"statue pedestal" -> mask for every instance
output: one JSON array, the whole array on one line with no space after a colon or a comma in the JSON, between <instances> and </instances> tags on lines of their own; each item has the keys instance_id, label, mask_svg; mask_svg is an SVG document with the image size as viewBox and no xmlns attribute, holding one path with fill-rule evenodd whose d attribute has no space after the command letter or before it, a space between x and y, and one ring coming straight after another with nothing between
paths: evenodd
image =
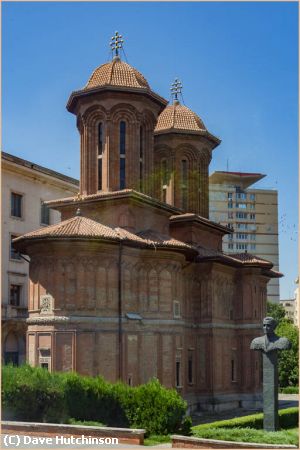
<instances>
[{"instance_id":1,"label":"statue pedestal","mask_svg":"<svg viewBox=\"0 0 300 450\"><path fill-rule=\"evenodd\" d=\"M278 406L278 372L277 351L272 351L268 353L263 353L263 384L264 418L264 429L267 431L276 431L279 429Z\"/></svg>"}]
</instances>

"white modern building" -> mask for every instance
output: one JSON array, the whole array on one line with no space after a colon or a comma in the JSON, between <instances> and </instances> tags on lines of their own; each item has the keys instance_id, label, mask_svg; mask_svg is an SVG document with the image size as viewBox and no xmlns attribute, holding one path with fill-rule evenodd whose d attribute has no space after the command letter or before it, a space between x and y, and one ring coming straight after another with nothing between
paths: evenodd
<instances>
[{"instance_id":1,"label":"white modern building","mask_svg":"<svg viewBox=\"0 0 300 450\"><path fill-rule=\"evenodd\" d=\"M224 252L231 253L239 253L244 251L253 254L270 261L274 264L274 270L279 270L278 223L278 194L276 190L270 189L256 189L252 187L255 183L265 177L265 175L258 173L228 172L224 171L217 171L209 176L209 188L210 192L209 201L209 219L230 227L234 230L233 234L224 236L223 247ZM268 285L268 300L274 302L279 302L279 279L271 279Z\"/></svg>"},{"instance_id":2,"label":"white modern building","mask_svg":"<svg viewBox=\"0 0 300 450\"><path fill-rule=\"evenodd\" d=\"M74 179L12 155L2 152L1 164L2 194L2 357L5 362L12 362L17 365L25 361L25 342L28 293L28 262L20 255L15 252L11 245L11 241L15 237L45 225L54 224L60 221L60 213L46 207L43 202L47 200L68 196L72 196L78 192L78 181Z\"/></svg>"}]
</instances>

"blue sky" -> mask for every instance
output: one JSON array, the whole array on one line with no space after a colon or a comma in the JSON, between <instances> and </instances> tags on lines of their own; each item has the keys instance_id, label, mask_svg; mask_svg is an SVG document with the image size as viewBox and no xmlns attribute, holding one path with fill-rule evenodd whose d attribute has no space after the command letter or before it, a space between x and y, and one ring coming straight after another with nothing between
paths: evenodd
<instances>
[{"instance_id":1,"label":"blue sky","mask_svg":"<svg viewBox=\"0 0 300 450\"><path fill-rule=\"evenodd\" d=\"M3 131L2 142L3 150L74 177L79 177L79 138L75 123L75 117L66 111L65 106L71 92L84 86L94 68L110 59L109 40L116 29L124 35L127 61L143 73L154 90L169 100L171 83L177 75L184 84L183 97L186 105L199 114L210 131L223 140L215 152L209 171L226 170L227 160L231 171L261 172L268 175L257 187L276 188L279 192L280 247L280 269L286 276L281 281L281 298L292 297L295 286L293 282L297 274L297 227L298 201L297 197L298 155L298 4L287 2L198 2L143 3L113 2L3 2L2 7L2 47Z\"/></svg>"}]
</instances>

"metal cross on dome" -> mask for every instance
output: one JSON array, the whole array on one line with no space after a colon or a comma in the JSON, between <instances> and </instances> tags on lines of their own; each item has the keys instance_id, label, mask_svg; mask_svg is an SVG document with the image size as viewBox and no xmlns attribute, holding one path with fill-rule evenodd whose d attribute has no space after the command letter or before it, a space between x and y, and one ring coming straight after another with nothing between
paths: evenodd
<instances>
[{"instance_id":1,"label":"metal cross on dome","mask_svg":"<svg viewBox=\"0 0 300 450\"><path fill-rule=\"evenodd\" d=\"M115 52L115 56L118 57L119 55L119 49L123 48L123 42L122 35L119 34L118 31L116 31L114 36L112 36L110 45L113 52L114 50Z\"/></svg>"},{"instance_id":2,"label":"metal cross on dome","mask_svg":"<svg viewBox=\"0 0 300 450\"><path fill-rule=\"evenodd\" d=\"M178 94L181 94L182 90L182 84L180 80L176 78L174 82L172 83L171 87L170 91L171 90L172 97L173 97L175 101L178 101Z\"/></svg>"}]
</instances>

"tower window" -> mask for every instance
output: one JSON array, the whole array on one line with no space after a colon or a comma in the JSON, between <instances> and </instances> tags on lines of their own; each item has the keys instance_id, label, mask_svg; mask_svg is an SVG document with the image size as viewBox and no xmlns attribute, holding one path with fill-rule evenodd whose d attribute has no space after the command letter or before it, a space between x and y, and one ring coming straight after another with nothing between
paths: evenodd
<instances>
[{"instance_id":1,"label":"tower window","mask_svg":"<svg viewBox=\"0 0 300 450\"><path fill-rule=\"evenodd\" d=\"M187 192L188 172L188 165L187 160L182 160L181 163L181 203L182 209L186 210L188 205L187 204Z\"/></svg>"},{"instance_id":2,"label":"tower window","mask_svg":"<svg viewBox=\"0 0 300 450\"><path fill-rule=\"evenodd\" d=\"M100 123L98 125L98 190L102 190L102 163L103 145L103 125L104 124Z\"/></svg>"},{"instance_id":3,"label":"tower window","mask_svg":"<svg viewBox=\"0 0 300 450\"><path fill-rule=\"evenodd\" d=\"M98 128L98 155L102 155L103 149L103 124L101 123L99 123Z\"/></svg>"},{"instance_id":4,"label":"tower window","mask_svg":"<svg viewBox=\"0 0 300 450\"><path fill-rule=\"evenodd\" d=\"M141 125L140 130L140 190L144 189L143 188L143 155L144 151L143 144L143 128Z\"/></svg>"},{"instance_id":5,"label":"tower window","mask_svg":"<svg viewBox=\"0 0 300 450\"><path fill-rule=\"evenodd\" d=\"M168 181L167 174L167 163L166 159L163 159L161 162L161 171L162 189L162 201L165 202L167 201L167 185Z\"/></svg>"},{"instance_id":6,"label":"tower window","mask_svg":"<svg viewBox=\"0 0 300 450\"><path fill-rule=\"evenodd\" d=\"M123 120L120 123L120 189L124 189L125 187L125 160L126 140L126 124Z\"/></svg>"}]
</instances>

